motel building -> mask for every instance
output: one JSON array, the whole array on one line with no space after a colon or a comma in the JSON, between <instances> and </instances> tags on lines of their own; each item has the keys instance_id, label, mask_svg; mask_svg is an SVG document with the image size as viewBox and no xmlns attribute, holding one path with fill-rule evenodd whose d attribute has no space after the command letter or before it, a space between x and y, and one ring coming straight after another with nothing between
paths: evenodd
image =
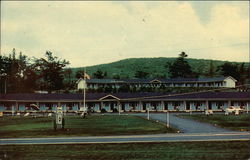
<instances>
[{"instance_id":1,"label":"motel building","mask_svg":"<svg viewBox=\"0 0 250 160\"><path fill-rule=\"evenodd\" d=\"M149 87L159 88L162 87L202 87L209 88L207 87L216 88L235 88L237 80L230 76L226 77L222 77L206 78L185 78L165 79L86 79L87 88L90 89L96 89L101 88L110 87L118 89L123 86L136 87L136 88ZM77 87L78 89L82 88L85 84L85 80L81 78L77 81Z\"/></svg>"},{"instance_id":2,"label":"motel building","mask_svg":"<svg viewBox=\"0 0 250 160\"><path fill-rule=\"evenodd\" d=\"M176 112L178 111L183 112L195 112L208 110L217 111L225 111L225 109L232 106L240 108L247 112L250 108L250 92L211 92L189 93L176 94L172 93L157 93L116 93L112 94L108 93L87 93L85 103L87 108L92 110L94 112L100 112L105 109L105 111L110 112L118 111L123 112L145 112L148 110L155 112L165 112L169 111ZM60 105L65 113L77 113L83 105L84 101L84 94L40 94L36 93L34 94L0 94L0 112L9 113L17 113L36 112L47 113L56 111ZM31 106L37 106L36 110Z\"/></svg>"}]
</instances>

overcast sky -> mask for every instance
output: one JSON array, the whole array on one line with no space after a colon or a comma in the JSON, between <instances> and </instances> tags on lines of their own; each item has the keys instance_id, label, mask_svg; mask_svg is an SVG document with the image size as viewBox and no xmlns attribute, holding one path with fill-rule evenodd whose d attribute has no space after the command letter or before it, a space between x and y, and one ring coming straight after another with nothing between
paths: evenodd
<instances>
[{"instance_id":1,"label":"overcast sky","mask_svg":"<svg viewBox=\"0 0 250 160\"><path fill-rule=\"evenodd\" d=\"M25 1L16 2L12 1L1 1L1 54L9 54L14 47L18 52L22 51L25 55L39 57L43 57L46 50L52 51L54 55L70 61L72 67L86 66L111 62L127 58L154 57L177 57L181 51L185 51L190 58L212 59L247 62L249 58L249 2L245 1L237 2L176 2L172 1L168 2L159 1L155 2L142 1L136 2L131 1L127 2L114 2L110 1L96 2L79 1L69 2L62 1L60 2L33 1L29 2Z\"/></svg>"}]
</instances>

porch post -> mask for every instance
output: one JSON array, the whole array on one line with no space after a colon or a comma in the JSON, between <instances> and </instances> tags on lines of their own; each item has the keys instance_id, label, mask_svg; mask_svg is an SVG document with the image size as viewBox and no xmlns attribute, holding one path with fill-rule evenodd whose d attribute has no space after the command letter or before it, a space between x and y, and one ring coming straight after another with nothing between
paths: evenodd
<instances>
[{"instance_id":1,"label":"porch post","mask_svg":"<svg viewBox=\"0 0 250 160\"><path fill-rule=\"evenodd\" d=\"M192 107L194 106L194 102L193 102L191 103L190 104L190 116L192 113Z\"/></svg>"},{"instance_id":2,"label":"porch post","mask_svg":"<svg viewBox=\"0 0 250 160\"><path fill-rule=\"evenodd\" d=\"M102 110L103 106L103 101L101 101L100 112Z\"/></svg>"},{"instance_id":3,"label":"porch post","mask_svg":"<svg viewBox=\"0 0 250 160\"><path fill-rule=\"evenodd\" d=\"M231 105L231 102L232 101L228 100L228 109Z\"/></svg>"},{"instance_id":4,"label":"porch post","mask_svg":"<svg viewBox=\"0 0 250 160\"><path fill-rule=\"evenodd\" d=\"M209 103L207 99L206 101L206 110L210 109L209 108Z\"/></svg>"},{"instance_id":5,"label":"porch post","mask_svg":"<svg viewBox=\"0 0 250 160\"><path fill-rule=\"evenodd\" d=\"M139 101L139 106L141 112L143 109L142 103L143 102Z\"/></svg>"},{"instance_id":6,"label":"porch post","mask_svg":"<svg viewBox=\"0 0 250 160\"><path fill-rule=\"evenodd\" d=\"M187 111L186 106L186 101L184 99L183 104L184 110Z\"/></svg>"},{"instance_id":7,"label":"porch post","mask_svg":"<svg viewBox=\"0 0 250 160\"><path fill-rule=\"evenodd\" d=\"M19 110L19 106L17 100L15 106L15 111L18 111Z\"/></svg>"},{"instance_id":8,"label":"porch post","mask_svg":"<svg viewBox=\"0 0 250 160\"><path fill-rule=\"evenodd\" d=\"M161 106L163 112L164 110L164 103L165 102L161 101Z\"/></svg>"}]
</instances>

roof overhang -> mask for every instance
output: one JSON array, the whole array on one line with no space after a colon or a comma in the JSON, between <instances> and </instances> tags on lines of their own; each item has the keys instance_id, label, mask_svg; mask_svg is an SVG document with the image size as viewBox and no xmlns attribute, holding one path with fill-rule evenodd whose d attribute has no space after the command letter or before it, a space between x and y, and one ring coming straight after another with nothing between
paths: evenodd
<instances>
[{"instance_id":1,"label":"roof overhang","mask_svg":"<svg viewBox=\"0 0 250 160\"><path fill-rule=\"evenodd\" d=\"M105 96L99 99L99 100L103 100L109 97L112 97L112 99L120 100L121 99L111 94L109 94Z\"/></svg>"},{"instance_id":2,"label":"roof overhang","mask_svg":"<svg viewBox=\"0 0 250 160\"><path fill-rule=\"evenodd\" d=\"M155 80L151 80L150 83L161 83L163 82L157 79L153 79Z\"/></svg>"},{"instance_id":3,"label":"roof overhang","mask_svg":"<svg viewBox=\"0 0 250 160\"><path fill-rule=\"evenodd\" d=\"M237 82L237 80L230 76L227 77L223 80L229 79L234 80L232 81Z\"/></svg>"}]
</instances>

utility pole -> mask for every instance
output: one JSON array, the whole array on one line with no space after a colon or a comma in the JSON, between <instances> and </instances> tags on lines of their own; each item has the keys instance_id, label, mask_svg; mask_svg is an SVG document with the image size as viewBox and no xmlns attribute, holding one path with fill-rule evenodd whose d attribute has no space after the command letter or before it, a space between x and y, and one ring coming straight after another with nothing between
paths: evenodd
<instances>
[{"instance_id":1,"label":"utility pole","mask_svg":"<svg viewBox=\"0 0 250 160\"><path fill-rule=\"evenodd\" d=\"M86 66L84 69L84 85L83 90L84 94L83 107L83 116L84 118L86 113L85 112L87 111L86 106L86 89L87 85L86 80Z\"/></svg>"},{"instance_id":2,"label":"utility pole","mask_svg":"<svg viewBox=\"0 0 250 160\"><path fill-rule=\"evenodd\" d=\"M81 116L85 117L86 107L86 89L87 85L86 80L86 74L85 76L86 72L86 68L84 68L83 83L79 88L79 89L83 89L83 108L81 104L79 112L81 113L82 112Z\"/></svg>"}]
</instances>

